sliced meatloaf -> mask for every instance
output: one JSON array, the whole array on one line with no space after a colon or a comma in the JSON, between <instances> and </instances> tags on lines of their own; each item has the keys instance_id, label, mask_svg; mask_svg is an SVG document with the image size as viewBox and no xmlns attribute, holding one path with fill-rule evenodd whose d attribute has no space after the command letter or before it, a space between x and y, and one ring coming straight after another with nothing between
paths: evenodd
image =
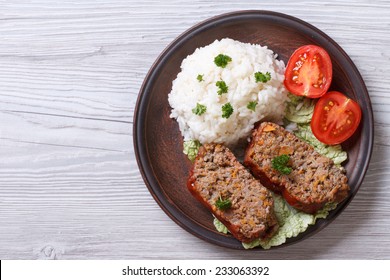
<instances>
[{"instance_id":1,"label":"sliced meatloaf","mask_svg":"<svg viewBox=\"0 0 390 280\"><path fill-rule=\"evenodd\" d=\"M281 193L289 204L294 207L307 213L314 213L323 208L326 203L334 202L338 203L344 200L348 196L349 188L344 169L335 165L332 160L316 152L312 146L298 138L293 134L276 124L268 122L260 123L258 128L253 131L250 144L247 148L244 161L244 165L250 169L256 178L260 180L264 186L277 193ZM277 157L282 155L287 155L288 161L286 167L289 168L290 174L285 174L276 169L272 162Z\"/></svg>"},{"instance_id":2,"label":"sliced meatloaf","mask_svg":"<svg viewBox=\"0 0 390 280\"><path fill-rule=\"evenodd\" d=\"M259 181L255 179L245 167L241 165L230 150L226 147L220 144L205 144L200 149L196 158L187 184L190 192L212 212L229 230L234 237L243 242L250 242L258 238L264 239L272 236L278 228L278 224L274 212L274 208L272 194Z\"/></svg>"}]
</instances>

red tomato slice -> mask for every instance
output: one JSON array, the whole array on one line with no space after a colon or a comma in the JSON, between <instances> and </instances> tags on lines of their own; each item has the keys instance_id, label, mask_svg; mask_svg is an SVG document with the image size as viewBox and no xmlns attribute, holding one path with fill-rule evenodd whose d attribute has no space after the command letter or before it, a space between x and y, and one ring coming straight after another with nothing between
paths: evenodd
<instances>
[{"instance_id":1,"label":"red tomato slice","mask_svg":"<svg viewBox=\"0 0 390 280\"><path fill-rule=\"evenodd\" d=\"M306 45L297 49L292 55L289 60L286 68L284 84L287 89L293 94L301 96L305 96L311 98L318 98L325 94L328 90L332 80L332 65L331 60L327 52L321 47L314 45Z\"/></svg>"},{"instance_id":2,"label":"red tomato slice","mask_svg":"<svg viewBox=\"0 0 390 280\"><path fill-rule=\"evenodd\" d=\"M333 91L326 94L318 100L317 105L316 103L311 123L311 129L316 138L325 144L332 145L338 144L346 140L353 135L359 125L362 115L360 107L357 103L340 92Z\"/></svg>"}]
</instances>

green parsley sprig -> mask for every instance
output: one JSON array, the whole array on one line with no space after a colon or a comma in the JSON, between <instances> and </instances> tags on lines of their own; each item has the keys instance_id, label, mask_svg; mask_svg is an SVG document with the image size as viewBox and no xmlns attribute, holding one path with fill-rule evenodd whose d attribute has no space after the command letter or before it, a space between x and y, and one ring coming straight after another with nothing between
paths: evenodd
<instances>
[{"instance_id":1,"label":"green parsley sprig","mask_svg":"<svg viewBox=\"0 0 390 280\"><path fill-rule=\"evenodd\" d=\"M247 104L247 108L250 110L255 111L255 109L258 103L257 101L251 101Z\"/></svg>"},{"instance_id":2,"label":"green parsley sprig","mask_svg":"<svg viewBox=\"0 0 390 280\"><path fill-rule=\"evenodd\" d=\"M260 82L265 83L269 81L270 79L271 81L271 76L270 72L266 72L265 74L261 72L258 72L254 73L254 76L257 83Z\"/></svg>"},{"instance_id":3,"label":"green parsley sprig","mask_svg":"<svg viewBox=\"0 0 390 280\"><path fill-rule=\"evenodd\" d=\"M205 75L198 74L197 77L197 79L199 82L204 81L203 76Z\"/></svg>"},{"instance_id":4,"label":"green parsley sprig","mask_svg":"<svg viewBox=\"0 0 390 280\"><path fill-rule=\"evenodd\" d=\"M227 103L222 106L222 118L226 118L226 119L230 117L234 110L231 104L229 103Z\"/></svg>"},{"instance_id":5,"label":"green parsley sprig","mask_svg":"<svg viewBox=\"0 0 390 280\"><path fill-rule=\"evenodd\" d=\"M220 196L216 202L215 201L215 205L218 209L222 210L226 210L231 208L232 204L233 203L229 200L231 199L222 199Z\"/></svg>"},{"instance_id":6,"label":"green parsley sprig","mask_svg":"<svg viewBox=\"0 0 390 280\"><path fill-rule=\"evenodd\" d=\"M272 159L272 167L283 174L287 175L291 173L292 172L292 168L288 166L288 163L290 159L290 156L285 154L279 156L277 156Z\"/></svg>"},{"instance_id":7,"label":"green parsley sprig","mask_svg":"<svg viewBox=\"0 0 390 280\"><path fill-rule=\"evenodd\" d=\"M220 54L214 58L214 63L219 67L224 68L226 67L228 63L232 61L232 58L228 56L223 54Z\"/></svg>"},{"instance_id":8,"label":"green parsley sprig","mask_svg":"<svg viewBox=\"0 0 390 280\"><path fill-rule=\"evenodd\" d=\"M200 116L201 115L206 112L207 108L206 106L201 104L197 103L195 108L192 109L192 112L195 114Z\"/></svg>"},{"instance_id":9,"label":"green parsley sprig","mask_svg":"<svg viewBox=\"0 0 390 280\"><path fill-rule=\"evenodd\" d=\"M222 95L223 93L227 93L228 91L228 87L224 81L222 80L216 82L216 86L219 88L218 93L218 95Z\"/></svg>"}]
</instances>

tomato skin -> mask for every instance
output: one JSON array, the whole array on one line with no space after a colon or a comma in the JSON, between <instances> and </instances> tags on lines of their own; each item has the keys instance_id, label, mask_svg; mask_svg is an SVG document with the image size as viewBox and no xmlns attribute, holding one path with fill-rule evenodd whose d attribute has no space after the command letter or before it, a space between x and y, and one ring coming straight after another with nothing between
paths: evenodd
<instances>
[{"instance_id":1,"label":"tomato skin","mask_svg":"<svg viewBox=\"0 0 390 280\"><path fill-rule=\"evenodd\" d=\"M329 54L321 47L314 45L304 45L296 50L291 56L286 67L284 84L288 91L289 91L293 94L310 98L319 98L327 92L330 86L332 79L332 63Z\"/></svg>"},{"instance_id":2,"label":"tomato skin","mask_svg":"<svg viewBox=\"0 0 390 280\"><path fill-rule=\"evenodd\" d=\"M340 92L333 91L326 94L320 98L315 106L313 116L311 122L311 128L313 133L318 140L326 144L331 145L339 144L351 137L358 128L362 115L360 107L357 103Z\"/></svg>"}]
</instances>

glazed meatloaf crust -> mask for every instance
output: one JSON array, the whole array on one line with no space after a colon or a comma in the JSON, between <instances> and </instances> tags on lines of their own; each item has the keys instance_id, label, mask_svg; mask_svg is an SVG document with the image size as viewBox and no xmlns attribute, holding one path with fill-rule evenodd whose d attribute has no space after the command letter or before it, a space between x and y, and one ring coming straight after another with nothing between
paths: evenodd
<instances>
[{"instance_id":1,"label":"glazed meatloaf crust","mask_svg":"<svg viewBox=\"0 0 390 280\"><path fill-rule=\"evenodd\" d=\"M277 193L281 193L289 204L294 207L307 213L314 213L323 208L326 203L333 202L338 203L342 201L348 196L349 188L344 169L335 165L332 160L316 152L312 146L298 138L293 134L276 124L268 122L260 123L258 128L253 131L250 144L247 148L244 161L244 165L250 169L255 177L259 179L264 186ZM283 174L273 168L272 161L274 158L283 155L289 155L288 167L292 168L290 174Z\"/></svg>"},{"instance_id":2,"label":"glazed meatloaf crust","mask_svg":"<svg viewBox=\"0 0 390 280\"><path fill-rule=\"evenodd\" d=\"M205 144L200 148L187 184L190 192L212 212L229 230L234 237L240 241L245 242L250 242L258 238L265 239L271 237L278 228L278 224L274 212L273 200L271 192L255 179L245 167L241 165L230 150L226 147L220 144ZM226 209L218 209L218 201L229 201L232 205Z\"/></svg>"}]
</instances>

